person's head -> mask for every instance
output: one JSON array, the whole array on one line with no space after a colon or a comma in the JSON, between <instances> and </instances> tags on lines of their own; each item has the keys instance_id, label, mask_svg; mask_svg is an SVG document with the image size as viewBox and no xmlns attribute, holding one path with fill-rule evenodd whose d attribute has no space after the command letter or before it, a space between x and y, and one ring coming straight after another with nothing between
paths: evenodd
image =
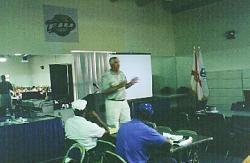
<instances>
[{"instance_id":1,"label":"person's head","mask_svg":"<svg viewBox=\"0 0 250 163\"><path fill-rule=\"evenodd\" d=\"M150 120L150 119L154 112L151 104L147 103L142 103L140 104L136 107L134 109L136 119L137 118L143 121L147 121Z\"/></svg>"},{"instance_id":2,"label":"person's head","mask_svg":"<svg viewBox=\"0 0 250 163\"><path fill-rule=\"evenodd\" d=\"M74 109L74 114L77 116L82 116L84 117L85 115L87 102L86 100L82 100L78 99L80 100L76 100L71 103L72 107L73 111Z\"/></svg>"},{"instance_id":3,"label":"person's head","mask_svg":"<svg viewBox=\"0 0 250 163\"><path fill-rule=\"evenodd\" d=\"M109 63L111 67L111 70L114 71L118 72L120 67L120 62L118 58L116 57L112 57L109 59Z\"/></svg>"},{"instance_id":4,"label":"person's head","mask_svg":"<svg viewBox=\"0 0 250 163\"><path fill-rule=\"evenodd\" d=\"M3 81L7 80L6 79L5 75L1 75L1 80Z\"/></svg>"}]
</instances>

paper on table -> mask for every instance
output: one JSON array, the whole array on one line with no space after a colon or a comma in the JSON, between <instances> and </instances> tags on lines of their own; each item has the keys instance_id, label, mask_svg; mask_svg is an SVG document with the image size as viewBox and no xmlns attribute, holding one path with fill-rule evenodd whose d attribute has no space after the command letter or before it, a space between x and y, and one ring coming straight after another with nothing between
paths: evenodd
<instances>
[{"instance_id":1,"label":"paper on table","mask_svg":"<svg viewBox=\"0 0 250 163\"><path fill-rule=\"evenodd\" d=\"M205 111L208 113L218 113L220 111L216 110L211 110L213 111Z\"/></svg>"},{"instance_id":2,"label":"paper on table","mask_svg":"<svg viewBox=\"0 0 250 163\"><path fill-rule=\"evenodd\" d=\"M114 134L118 132L119 131L115 128L109 128L109 132L110 134Z\"/></svg>"},{"instance_id":3,"label":"paper on table","mask_svg":"<svg viewBox=\"0 0 250 163\"><path fill-rule=\"evenodd\" d=\"M28 121L28 119L27 118L23 118L21 117L17 119L14 121L21 123L27 123Z\"/></svg>"},{"instance_id":4,"label":"paper on table","mask_svg":"<svg viewBox=\"0 0 250 163\"><path fill-rule=\"evenodd\" d=\"M174 141L179 141L184 138L183 137L182 135L173 135L169 133L164 133L163 131L163 136L170 139Z\"/></svg>"},{"instance_id":5,"label":"paper on table","mask_svg":"<svg viewBox=\"0 0 250 163\"><path fill-rule=\"evenodd\" d=\"M179 143L176 144L179 146L185 146L191 144L193 139L192 139L191 135L188 139L184 140Z\"/></svg>"},{"instance_id":6,"label":"paper on table","mask_svg":"<svg viewBox=\"0 0 250 163\"><path fill-rule=\"evenodd\" d=\"M173 145L184 146L191 144L193 140L193 139L190 135L186 140L183 135L173 135L169 133L163 133L163 136L167 138L168 138L174 142Z\"/></svg>"}]
</instances>

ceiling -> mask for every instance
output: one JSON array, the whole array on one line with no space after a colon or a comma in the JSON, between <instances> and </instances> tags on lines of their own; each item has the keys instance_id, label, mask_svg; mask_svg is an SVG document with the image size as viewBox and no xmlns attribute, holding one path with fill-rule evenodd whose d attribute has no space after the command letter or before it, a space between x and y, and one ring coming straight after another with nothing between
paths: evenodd
<instances>
[{"instance_id":1,"label":"ceiling","mask_svg":"<svg viewBox=\"0 0 250 163\"><path fill-rule=\"evenodd\" d=\"M220 0L163 0L163 5L170 5L173 13L176 13L190 9L192 9L207 5L218 1L222 1Z\"/></svg>"},{"instance_id":2,"label":"ceiling","mask_svg":"<svg viewBox=\"0 0 250 163\"><path fill-rule=\"evenodd\" d=\"M172 13L176 13L184 11L190 9L192 9L207 5L213 3L217 2L218 1L223 1L221 0L157 0L162 2L163 8L168 9L170 8L172 12ZM141 7L149 5L156 0L134 0L138 7ZM118 1L120 0L111 0L109 1L114 2Z\"/></svg>"}]
</instances>

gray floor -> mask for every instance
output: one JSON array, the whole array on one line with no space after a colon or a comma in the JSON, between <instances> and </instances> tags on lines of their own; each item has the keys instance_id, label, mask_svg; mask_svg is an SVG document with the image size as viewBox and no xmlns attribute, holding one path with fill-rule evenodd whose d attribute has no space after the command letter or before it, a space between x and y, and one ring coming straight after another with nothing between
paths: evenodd
<instances>
[{"instance_id":1,"label":"gray floor","mask_svg":"<svg viewBox=\"0 0 250 163\"><path fill-rule=\"evenodd\" d=\"M199 157L200 163L243 163L241 162L245 159L240 157L235 156L231 157L233 156L229 156L226 160L225 158L226 157L222 155L218 155L210 153L201 153Z\"/></svg>"}]
</instances>

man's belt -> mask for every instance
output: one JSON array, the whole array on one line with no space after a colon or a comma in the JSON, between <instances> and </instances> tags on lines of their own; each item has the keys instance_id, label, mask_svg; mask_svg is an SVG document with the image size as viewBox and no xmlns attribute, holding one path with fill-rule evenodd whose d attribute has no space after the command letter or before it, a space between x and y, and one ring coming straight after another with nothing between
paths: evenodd
<instances>
[{"instance_id":1,"label":"man's belt","mask_svg":"<svg viewBox=\"0 0 250 163\"><path fill-rule=\"evenodd\" d=\"M106 100L117 101L125 101L125 99L117 100L119 99L108 99Z\"/></svg>"}]
</instances>

